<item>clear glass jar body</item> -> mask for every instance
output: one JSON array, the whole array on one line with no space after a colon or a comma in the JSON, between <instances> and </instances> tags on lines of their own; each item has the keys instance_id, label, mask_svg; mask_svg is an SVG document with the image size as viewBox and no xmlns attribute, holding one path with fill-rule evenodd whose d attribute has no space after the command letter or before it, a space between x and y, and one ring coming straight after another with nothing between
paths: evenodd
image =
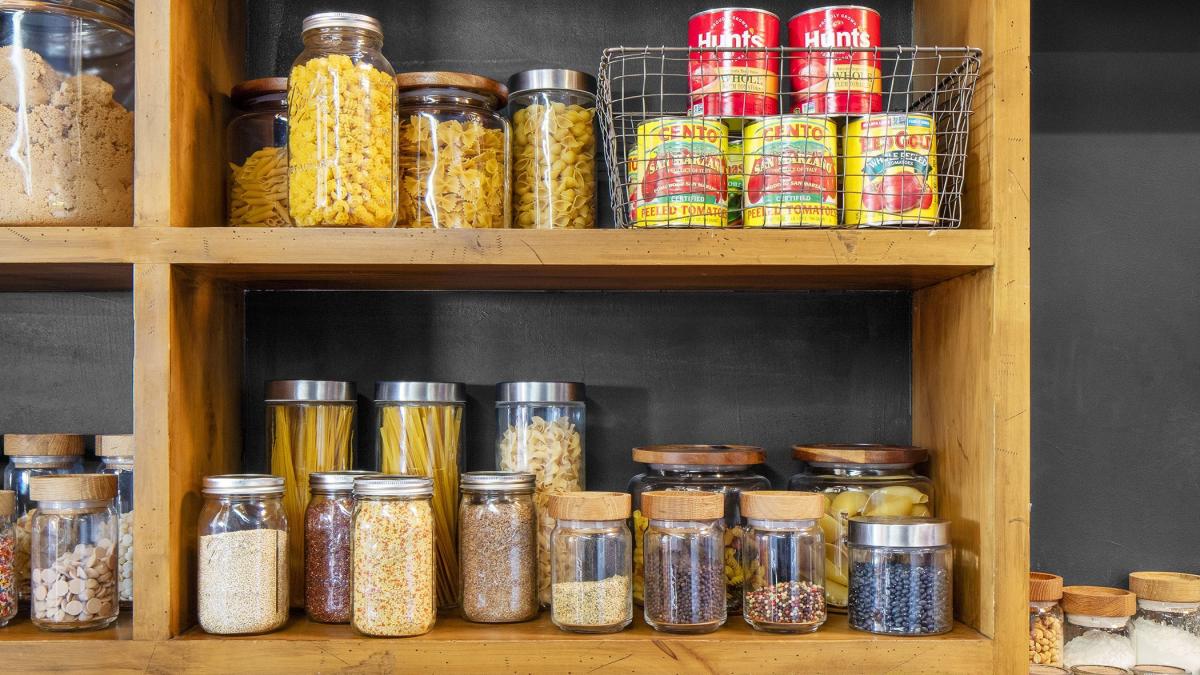
<instances>
[{"instance_id":1,"label":"clear glass jar body","mask_svg":"<svg viewBox=\"0 0 1200 675\"><path fill-rule=\"evenodd\" d=\"M365 635L387 637L412 636L429 632L436 620L434 519L429 497L390 497L357 495L353 523L352 548L353 597L351 622L354 628Z\"/></svg>"},{"instance_id":2,"label":"clear glass jar body","mask_svg":"<svg viewBox=\"0 0 1200 675\"><path fill-rule=\"evenodd\" d=\"M288 125L286 91L265 93L245 102L243 110L229 122L227 134L229 161L227 176L228 225L232 227L284 227L292 224L288 208Z\"/></svg>"},{"instance_id":3,"label":"clear glass jar body","mask_svg":"<svg viewBox=\"0 0 1200 675\"><path fill-rule=\"evenodd\" d=\"M117 575L118 514L112 500L87 501L40 502L33 518L31 531L32 621L40 629L53 631L93 630L109 626L116 620L119 610Z\"/></svg>"},{"instance_id":4,"label":"clear glass jar body","mask_svg":"<svg viewBox=\"0 0 1200 675\"><path fill-rule=\"evenodd\" d=\"M1030 601L1029 606L1029 619L1030 629L1029 658L1031 664L1062 666L1063 640L1063 627L1064 615L1060 604L1055 601Z\"/></svg>"},{"instance_id":5,"label":"clear glass jar body","mask_svg":"<svg viewBox=\"0 0 1200 675\"><path fill-rule=\"evenodd\" d=\"M1063 666L1068 668L1084 665L1099 665L1130 668L1138 663L1132 638L1132 617L1107 617L1072 614L1065 614Z\"/></svg>"},{"instance_id":6,"label":"clear glass jar body","mask_svg":"<svg viewBox=\"0 0 1200 675\"><path fill-rule=\"evenodd\" d=\"M13 516L0 516L0 627L4 626L16 616L18 609L19 591L17 585L17 576L15 564L16 537Z\"/></svg>"},{"instance_id":7,"label":"clear glass jar body","mask_svg":"<svg viewBox=\"0 0 1200 675\"><path fill-rule=\"evenodd\" d=\"M631 589L632 537L625 520L600 521L564 520L557 522L551 538L552 559L551 588L551 620L559 628L566 631L584 633L610 633L622 630L632 622L633 612Z\"/></svg>"},{"instance_id":8,"label":"clear glass jar body","mask_svg":"<svg viewBox=\"0 0 1200 675\"><path fill-rule=\"evenodd\" d=\"M473 622L496 623L524 621L536 617L539 607L537 580L537 525L533 494L529 492L486 491L464 492L460 502L459 546L461 557L462 601L461 607L464 618Z\"/></svg>"},{"instance_id":9,"label":"clear glass jar body","mask_svg":"<svg viewBox=\"0 0 1200 675\"><path fill-rule=\"evenodd\" d=\"M394 122L396 88L393 68L382 54L382 37L371 31L346 27L330 27L307 31L303 36L304 48L293 64L288 81L288 183L289 213L295 225L303 227L393 227L396 221Z\"/></svg>"},{"instance_id":10,"label":"clear glass jar body","mask_svg":"<svg viewBox=\"0 0 1200 675\"><path fill-rule=\"evenodd\" d=\"M509 104L513 122L513 187L514 227L544 229L593 228L596 224L595 136L593 126L596 107L596 97L589 92L555 89L525 91L511 98Z\"/></svg>"},{"instance_id":11,"label":"clear glass jar body","mask_svg":"<svg viewBox=\"0 0 1200 675\"><path fill-rule=\"evenodd\" d=\"M742 567L745 571L743 616L747 623L758 630L782 633L805 633L817 630L825 621L827 616L824 585L824 566L825 556L822 531L815 520L767 520L749 519L742 535Z\"/></svg>"},{"instance_id":12,"label":"clear glass jar body","mask_svg":"<svg viewBox=\"0 0 1200 675\"><path fill-rule=\"evenodd\" d=\"M499 111L500 101L494 96L452 87L430 87L401 92L398 107L398 134L399 226L417 228L508 228L510 223L510 129L507 121Z\"/></svg>"},{"instance_id":13,"label":"clear glass jar body","mask_svg":"<svg viewBox=\"0 0 1200 675\"><path fill-rule=\"evenodd\" d=\"M4 469L3 488L16 492L14 534L15 538L14 565L20 600L29 600L31 591L30 580L30 541L32 522L37 507L29 498L30 480L37 476L72 474L82 473L82 458L77 456L11 456Z\"/></svg>"},{"instance_id":14,"label":"clear glass jar body","mask_svg":"<svg viewBox=\"0 0 1200 675\"><path fill-rule=\"evenodd\" d=\"M725 499L725 521L723 549L727 609L730 614L740 612L742 604L742 585L745 578L741 563L742 534L740 506L741 492L770 489L770 480L753 472L748 465L717 466L697 465L670 465L650 464L650 471L635 476L629 481L628 490L632 496L635 550L634 555L634 600L643 604L644 574L644 537L649 521L641 512L641 495L648 491L688 490L721 493Z\"/></svg>"},{"instance_id":15,"label":"clear glass jar body","mask_svg":"<svg viewBox=\"0 0 1200 675\"><path fill-rule=\"evenodd\" d=\"M309 477L311 473L349 470L354 451L355 404L351 402L267 402L266 440L271 462L271 473L284 479L285 491L283 501L290 527L288 564L290 571L289 585L291 607L304 607L304 531L305 513L310 496Z\"/></svg>"},{"instance_id":16,"label":"clear glass jar body","mask_svg":"<svg viewBox=\"0 0 1200 675\"><path fill-rule=\"evenodd\" d=\"M685 633L707 633L715 630L724 624L727 616L725 590L724 555L724 527L721 520L670 520L650 519L644 537L645 584L644 589L644 616L648 625L659 631Z\"/></svg>"},{"instance_id":17,"label":"clear glass jar body","mask_svg":"<svg viewBox=\"0 0 1200 675\"><path fill-rule=\"evenodd\" d=\"M132 1L81 0L61 2L26 3L0 12L0 81L6 82L0 97L0 142L6 150L0 158L5 198L0 201L0 226L132 226L133 217L133 111L134 41Z\"/></svg>"},{"instance_id":18,"label":"clear glass jar body","mask_svg":"<svg viewBox=\"0 0 1200 675\"><path fill-rule=\"evenodd\" d=\"M933 517L933 492L931 479L916 474L910 464L890 465L843 464L808 464L805 471L790 477L788 490L823 493L826 497L826 515L820 522L826 545L826 561L825 566L827 601L830 612L844 612L847 604L847 585L849 581L849 559L846 542L850 518L857 516L902 516Z\"/></svg>"},{"instance_id":19,"label":"clear glass jar body","mask_svg":"<svg viewBox=\"0 0 1200 675\"><path fill-rule=\"evenodd\" d=\"M497 425L498 433L496 466L499 470L529 472L535 475L535 503L538 521L538 565L540 602L549 605L551 570L550 537L556 522L547 511L550 495L585 490L585 451L586 405L582 402L548 403L497 402Z\"/></svg>"},{"instance_id":20,"label":"clear glass jar body","mask_svg":"<svg viewBox=\"0 0 1200 675\"><path fill-rule=\"evenodd\" d=\"M879 634L912 635L933 635L948 632L953 628L952 596L952 551L950 546L918 547L909 548L865 546L849 544L850 578L848 614L850 626L856 629Z\"/></svg>"},{"instance_id":21,"label":"clear glass jar body","mask_svg":"<svg viewBox=\"0 0 1200 675\"><path fill-rule=\"evenodd\" d=\"M305 512L304 524L305 612L311 620L323 623L349 623L351 616L351 538L354 498L350 491L314 491Z\"/></svg>"},{"instance_id":22,"label":"clear glass jar body","mask_svg":"<svg viewBox=\"0 0 1200 675\"><path fill-rule=\"evenodd\" d=\"M134 510L134 460L133 456L123 457L101 457L102 464L96 473L114 475L117 479L117 495L115 503L119 515L118 522L118 585L121 607L132 607L133 595Z\"/></svg>"},{"instance_id":23,"label":"clear glass jar body","mask_svg":"<svg viewBox=\"0 0 1200 675\"><path fill-rule=\"evenodd\" d=\"M288 520L281 495L206 495L198 521L198 575L197 588L199 624L207 633L229 635L267 633L282 626L287 622L289 606L289 584L288 565L289 545Z\"/></svg>"},{"instance_id":24,"label":"clear glass jar body","mask_svg":"<svg viewBox=\"0 0 1200 675\"><path fill-rule=\"evenodd\" d=\"M1200 673L1200 603L1187 603L1156 601L1140 598L1137 602L1138 609L1133 621L1132 632L1138 663L1168 665L1182 668L1191 673Z\"/></svg>"}]
</instances>

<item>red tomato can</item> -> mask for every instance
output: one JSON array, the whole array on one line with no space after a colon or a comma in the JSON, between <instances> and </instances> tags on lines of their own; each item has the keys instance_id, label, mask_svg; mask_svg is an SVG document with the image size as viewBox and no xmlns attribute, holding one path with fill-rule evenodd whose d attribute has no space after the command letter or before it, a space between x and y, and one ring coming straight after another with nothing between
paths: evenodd
<instances>
[{"instance_id":1,"label":"red tomato can","mask_svg":"<svg viewBox=\"0 0 1200 675\"><path fill-rule=\"evenodd\" d=\"M780 53L768 50L780 48L780 20L776 14L763 10L746 8L723 8L699 12L689 18L689 85L691 114L727 118L739 129L740 118L779 114Z\"/></svg>"},{"instance_id":2,"label":"red tomato can","mask_svg":"<svg viewBox=\"0 0 1200 675\"><path fill-rule=\"evenodd\" d=\"M860 115L882 112L881 73L878 53L874 51L790 52L788 67L791 89L791 112L802 114ZM809 50L824 48L847 49L865 49L878 47L880 40L880 16L876 10L860 6L831 6L806 11L793 16L788 23L789 47Z\"/></svg>"}]
</instances>

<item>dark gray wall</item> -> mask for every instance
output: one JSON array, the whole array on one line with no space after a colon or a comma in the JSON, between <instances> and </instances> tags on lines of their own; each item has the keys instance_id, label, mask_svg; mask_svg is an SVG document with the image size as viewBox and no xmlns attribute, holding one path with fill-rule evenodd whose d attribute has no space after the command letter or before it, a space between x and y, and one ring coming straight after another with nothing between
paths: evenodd
<instances>
[{"instance_id":1,"label":"dark gray wall","mask_svg":"<svg viewBox=\"0 0 1200 675\"><path fill-rule=\"evenodd\" d=\"M1032 199L1032 435L1032 567L1061 573L1069 583L1124 585L1129 570L1160 569L1200 572L1200 301L1200 218L1196 201L1200 186L1200 5L1173 1L1135 10L1126 2L1065 3L1055 0L1033 2Z\"/></svg>"}]
</instances>

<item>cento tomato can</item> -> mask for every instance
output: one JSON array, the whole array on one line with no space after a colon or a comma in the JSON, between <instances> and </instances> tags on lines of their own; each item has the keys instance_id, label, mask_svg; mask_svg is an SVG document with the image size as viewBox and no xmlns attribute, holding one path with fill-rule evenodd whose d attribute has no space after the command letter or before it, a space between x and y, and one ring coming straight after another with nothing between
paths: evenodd
<instances>
[{"instance_id":1,"label":"cento tomato can","mask_svg":"<svg viewBox=\"0 0 1200 675\"><path fill-rule=\"evenodd\" d=\"M726 166L728 197L728 227L734 228L743 226L742 211L742 201L744 185L744 166L743 139L731 137L728 143L728 150L726 154Z\"/></svg>"},{"instance_id":2,"label":"cento tomato can","mask_svg":"<svg viewBox=\"0 0 1200 675\"><path fill-rule=\"evenodd\" d=\"M805 51L789 53L788 73L790 77L792 112L806 114L863 115L882 111L880 62L878 52L872 51ZM789 47L809 49L825 48L848 49L865 49L878 47L880 39L880 16L874 9L858 6L832 6L801 12L788 21Z\"/></svg>"},{"instance_id":3,"label":"cento tomato can","mask_svg":"<svg viewBox=\"0 0 1200 675\"><path fill-rule=\"evenodd\" d=\"M740 118L779 114L780 53L767 50L780 48L780 21L777 15L764 10L745 8L724 8L702 11L689 18L689 89L691 96L691 114L727 118L735 128L740 128Z\"/></svg>"},{"instance_id":4,"label":"cento tomato can","mask_svg":"<svg viewBox=\"0 0 1200 675\"><path fill-rule=\"evenodd\" d=\"M630 190L638 195L633 208L633 223L635 227L726 227L728 214L726 163L728 148L728 129L720 120L693 118L662 118L648 121L638 126L636 147L632 175L637 185Z\"/></svg>"},{"instance_id":5,"label":"cento tomato can","mask_svg":"<svg viewBox=\"0 0 1200 675\"><path fill-rule=\"evenodd\" d=\"M938 184L935 123L929 114L897 113L864 116L847 123L844 141L844 208L846 224L852 226L910 225L936 226L938 220Z\"/></svg>"},{"instance_id":6,"label":"cento tomato can","mask_svg":"<svg viewBox=\"0 0 1200 675\"><path fill-rule=\"evenodd\" d=\"M831 119L794 115L768 118L748 124L744 133L746 174L743 198L744 227L832 227L837 225L837 127Z\"/></svg>"}]
</instances>

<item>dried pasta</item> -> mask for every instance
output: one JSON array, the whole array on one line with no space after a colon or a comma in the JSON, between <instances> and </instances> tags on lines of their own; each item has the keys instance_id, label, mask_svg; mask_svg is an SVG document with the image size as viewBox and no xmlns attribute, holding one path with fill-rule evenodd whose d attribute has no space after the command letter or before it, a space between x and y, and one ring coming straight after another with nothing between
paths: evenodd
<instances>
[{"instance_id":1,"label":"dried pasta","mask_svg":"<svg viewBox=\"0 0 1200 675\"><path fill-rule=\"evenodd\" d=\"M518 110L513 117L515 228L595 228L595 140L592 122L594 109L554 102L536 103Z\"/></svg>"},{"instance_id":2,"label":"dried pasta","mask_svg":"<svg viewBox=\"0 0 1200 675\"><path fill-rule=\"evenodd\" d=\"M230 162L229 209L229 227L276 227L292 225L288 209L288 180L287 151L285 147L265 147L253 152L240 166Z\"/></svg>"},{"instance_id":3,"label":"dried pasta","mask_svg":"<svg viewBox=\"0 0 1200 675\"><path fill-rule=\"evenodd\" d=\"M416 228L504 228L509 226L510 207L508 158L510 153L506 128L486 128L479 120L468 117L463 119L439 120L428 114L414 114L400 120L398 134L399 225Z\"/></svg>"}]
</instances>

